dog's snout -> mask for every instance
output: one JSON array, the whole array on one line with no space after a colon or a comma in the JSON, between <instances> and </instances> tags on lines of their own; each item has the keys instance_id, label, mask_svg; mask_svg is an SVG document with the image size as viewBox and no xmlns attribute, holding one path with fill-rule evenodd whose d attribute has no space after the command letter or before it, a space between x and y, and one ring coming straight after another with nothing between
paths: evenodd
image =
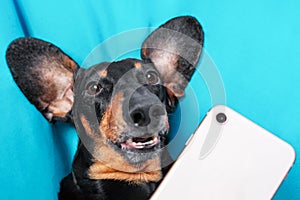
<instances>
[{"instance_id":1,"label":"dog's snout","mask_svg":"<svg viewBox=\"0 0 300 200\"><path fill-rule=\"evenodd\" d=\"M151 118L159 118L161 116L166 115L166 111L164 106L161 104L154 104L153 106L152 104L149 110L150 119Z\"/></svg>"},{"instance_id":2,"label":"dog's snout","mask_svg":"<svg viewBox=\"0 0 300 200\"><path fill-rule=\"evenodd\" d=\"M138 108L134 110L130 113L130 116L135 126L146 126L150 124L153 119L156 119L166 114L166 112L162 105L145 105L144 107Z\"/></svg>"},{"instance_id":3,"label":"dog's snout","mask_svg":"<svg viewBox=\"0 0 300 200\"><path fill-rule=\"evenodd\" d=\"M128 96L129 100L129 106L128 108L130 121L134 124L134 126L144 127L149 125L158 121L160 116L166 114L165 109L161 101L158 96L151 92L148 88L144 87L140 87L133 92L132 95Z\"/></svg>"}]
</instances>

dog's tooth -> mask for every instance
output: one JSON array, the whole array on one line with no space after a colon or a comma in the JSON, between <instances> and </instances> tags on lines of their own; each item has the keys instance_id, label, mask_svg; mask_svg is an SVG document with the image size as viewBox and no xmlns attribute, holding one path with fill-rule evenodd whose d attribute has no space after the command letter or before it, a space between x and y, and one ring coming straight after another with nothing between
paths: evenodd
<instances>
[{"instance_id":1,"label":"dog's tooth","mask_svg":"<svg viewBox=\"0 0 300 200\"><path fill-rule=\"evenodd\" d=\"M154 142L154 140L151 140L145 143L147 145L155 143Z\"/></svg>"},{"instance_id":2,"label":"dog's tooth","mask_svg":"<svg viewBox=\"0 0 300 200\"><path fill-rule=\"evenodd\" d=\"M133 142L132 141L132 145L136 148L139 148L140 149L145 147L144 143L138 142L139 143Z\"/></svg>"},{"instance_id":3,"label":"dog's tooth","mask_svg":"<svg viewBox=\"0 0 300 200\"><path fill-rule=\"evenodd\" d=\"M143 144L140 142L133 142L133 144L137 146L141 146Z\"/></svg>"},{"instance_id":4,"label":"dog's tooth","mask_svg":"<svg viewBox=\"0 0 300 200\"><path fill-rule=\"evenodd\" d=\"M136 146L140 145L138 143L134 142L132 142L132 145Z\"/></svg>"},{"instance_id":5,"label":"dog's tooth","mask_svg":"<svg viewBox=\"0 0 300 200\"><path fill-rule=\"evenodd\" d=\"M145 143L138 142L139 147L140 146L144 146Z\"/></svg>"},{"instance_id":6,"label":"dog's tooth","mask_svg":"<svg viewBox=\"0 0 300 200\"><path fill-rule=\"evenodd\" d=\"M144 145L139 142L140 143L132 142L132 146L134 146L134 147L139 149L144 148Z\"/></svg>"}]
</instances>

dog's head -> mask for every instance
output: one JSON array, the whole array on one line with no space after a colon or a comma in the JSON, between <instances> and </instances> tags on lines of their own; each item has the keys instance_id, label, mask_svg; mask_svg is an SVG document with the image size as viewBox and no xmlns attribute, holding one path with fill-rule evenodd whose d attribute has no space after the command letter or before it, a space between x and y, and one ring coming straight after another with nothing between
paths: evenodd
<instances>
[{"instance_id":1,"label":"dog's head","mask_svg":"<svg viewBox=\"0 0 300 200\"><path fill-rule=\"evenodd\" d=\"M178 17L167 22L154 31L143 43L141 53L142 60L132 59L127 59L116 62L98 64L87 69L80 68L76 63L59 48L47 42L32 38L21 38L12 42L7 51L6 57L8 65L17 84L28 99L43 115L46 119L52 122L58 121L65 121L74 122L79 135L84 144L89 144L87 148L97 160L101 160L110 164L114 163L123 169L125 164L130 172L137 166L142 166L150 160L155 161L164 142L166 134L169 130L168 119L168 113L172 112L176 106L178 99L184 95L184 90L194 71L202 50L203 38L203 32L201 26L195 18L189 17Z\"/></svg>"}]
</instances>

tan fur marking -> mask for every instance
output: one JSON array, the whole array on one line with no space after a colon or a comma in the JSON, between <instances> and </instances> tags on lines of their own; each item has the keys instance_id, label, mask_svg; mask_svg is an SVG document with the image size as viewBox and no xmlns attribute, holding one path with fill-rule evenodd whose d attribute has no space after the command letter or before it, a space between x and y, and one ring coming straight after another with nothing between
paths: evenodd
<instances>
[{"instance_id":1,"label":"tan fur marking","mask_svg":"<svg viewBox=\"0 0 300 200\"><path fill-rule=\"evenodd\" d=\"M93 161L96 162L90 167L88 172L90 178L98 180L103 179L109 179L122 180L135 183L143 182L156 181L160 180L162 175L161 172L161 166L159 158L152 159L138 165L134 166L128 163L124 158L124 157L114 150L112 148L106 141L105 138L102 137L97 140L97 144L94 149L93 156L98 159Z\"/></svg>"},{"instance_id":2,"label":"tan fur marking","mask_svg":"<svg viewBox=\"0 0 300 200\"><path fill-rule=\"evenodd\" d=\"M66 55L62 55L64 56L62 57L64 65L68 67L73 73L74 71L77 67L77 64L67 56Z\"/></svg>"},{"instance_id":3,"label":"tan fur marking","mask_svg":"<svg viewBox=\"0 0 300 200\"><path fill-rule=\"evenodd\" d=\"M112 141L116 141L119 138L120 130L126 126L126 123L123 118L122 106L124 97L121 93L118 93L114 95L114 96L111 103L101 119L100 128L101 133L105 134L106 137Z\"/></svg>"},{"instance_id":4,"label":"tan fur marking","mask_svg":"<svg viewBox=\"0 0 300 200\"><path fill-rule=\"evenodd\" d=\"M145 165L143 170L135 168L139 171L134 172L126 171L119 171L113 168L109 167L101 162L97 162L92 165L89 170L89 174L91 179L101 180L106 179L121 180L126 181L137 184L143 182L155 182L159 181L162 177L161 170L157 169L153 171L151 171L152 166L155 165L159 165L160 163L158 157L157 159L148 161L143 165ZM131 168L133 167L129 165ZM146 166L149 165L150 163L150 166Z\"/></svg>"},{"instance_id":5,"label":"tan fur marking","mask_svg":"<svg viewBox=\"0 0 300 200\"><path fill-rule=\"evenodd\" d=\"M87 134L91 137L95 137L95 135L93 131L90 126L90 125L87 120L85 116L83 114L80 118L83 126Z\"/></svg>"},{"instance_id":6,"label":"tan fur marking","mask_svg":"<svg viewBox=\"0 0 300 200\"><path fill-rule=\"evenodd\" d=\"M145 44L142 49L142 52L143 56L148 57L148 55L147 46Z\"/></svg>"},{"instance_id":7,"label":"tan fur marking","mask_svg":"<svg viewBox=\"0 0 300 200\"><path fill-rule=\"evenodd\" d=\"M137 62L134 64L135 68L140 69L142 65L141 64L140 62Z\"/></svg>"},{"instance_id":8,"label":"tan fur marking","mask_svg":"<svg viewBox=\"0 0 300 200\"><path fill-rule=\"evenodd\" d=\"M101 77L106 77L107 75L107 71L108 70L104 69L100 71L99 74Z\"/></svg>"},{"instance_id":9,"label":"tan fur marking","mask_svg":"<svg viewBox=\"0 0 300 200\"><path fill-rule=\"evenodd\" d=\"M122 155L121 155L117 152L108 144L104 138L102 138L97 141L98 142L94 149L93 156L98 159L94 161L97 162L95 163L99 162L116 171L120 171L126 173L127 173L147 172L160 170L160 161L157 157L157 160L148 160L148 161L135 166L132 165L127 162Z\"/></svg>"}]
</instances>

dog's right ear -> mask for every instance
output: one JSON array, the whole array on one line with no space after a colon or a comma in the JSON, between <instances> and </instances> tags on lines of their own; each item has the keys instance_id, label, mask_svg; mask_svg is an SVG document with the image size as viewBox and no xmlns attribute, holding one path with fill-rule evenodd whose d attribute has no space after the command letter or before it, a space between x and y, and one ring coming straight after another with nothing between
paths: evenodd
<instances>
[{"instance_id":1,"label":"dog's right ear","mask_svg":"<svg viewBox=\"0 0 300 200\"><path fill-rule=\"evenodd\" d=\"M70 115L74 99L73 87L74 83L74 74L79 68L77 64L59 48L47 42L33 38L20 38L13 41L9 46L6 53L6 60L15 81L23 93L27 98L43 115L49 122L62 121L72 121L71 114Z\"/></svg>"},{"instance_id":2,"label":"dog's right ear","mask_svg":"<svg viewBox=\"0 0 300 200\"><path fill-rule=\"evenodd\" d=\"M155 30L147 37L142 46L141 57L146 61L151 61L159 72L167 91L168 96L167 107L168 112L173 112L178 102L178 99L184 97L184 91L192 77L201 54L204 38L204 33L201 25L196 18L189 16L179 16L168 21Z\"/></svg>"}]
</instances>

